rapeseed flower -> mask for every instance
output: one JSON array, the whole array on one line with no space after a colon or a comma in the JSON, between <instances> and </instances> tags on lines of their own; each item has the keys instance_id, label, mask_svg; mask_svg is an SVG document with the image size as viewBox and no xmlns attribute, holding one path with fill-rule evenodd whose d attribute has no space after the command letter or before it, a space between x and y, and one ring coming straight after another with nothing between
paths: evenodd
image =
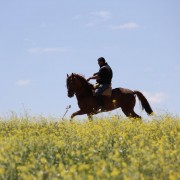
<instances>
[{"instance_id":1,"label":"rapeseed flower","mask_svg":"<svg viewBox=\"0 0 180 180\"><path fill-rule=\"evenodd\" d=\"M0 121L0 179L89 179L178 179L179 175L180 153L180 140L179 136L180 122L177 118L167 116L147 122L140 122L116 117L116 116L99 119L92 121L73 121L75 122L64 121L54 122L44 117L36 118L25 117L24 119L13 116L12 118Z\"/></svg>"}]
</instances>

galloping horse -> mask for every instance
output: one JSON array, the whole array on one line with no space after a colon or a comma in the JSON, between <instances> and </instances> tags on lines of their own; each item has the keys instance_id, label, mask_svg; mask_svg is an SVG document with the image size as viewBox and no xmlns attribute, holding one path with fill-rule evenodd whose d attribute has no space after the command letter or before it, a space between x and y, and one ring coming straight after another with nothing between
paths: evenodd
<instances>
[{"instance_id":1,"label":"galloping horse","mask_svg":"<svg viewBox=\"0 0 180 180\"><path fill-rule=\"evenodd\" d=\"M78 74L73 73L69 76L67 73L67 82L68 97L72 98L75 94L76 95L78 103L80 110L72 114L71 117L72 118L77 115L82 115L87 113L88 117L92 117L92 115L97 114L97 109L98 107L96 99L96 96L93 95L93 90L94 88L92 84L87 81L84 77ZM122 88L116 88L112 90L112 94L110 97L104 96L103 97L104 105L103 110L104 112L113 110L117 108L121 108L124 113L127 117L138 118L142 118L134 112L134 108L136 101L136 100L135 96L136 94L141 103L142 107L146 111L148 115L152 114L153 112L147 100L141 92L137 91L133 91L128 89Z\"/></svg>"}]
</instances>

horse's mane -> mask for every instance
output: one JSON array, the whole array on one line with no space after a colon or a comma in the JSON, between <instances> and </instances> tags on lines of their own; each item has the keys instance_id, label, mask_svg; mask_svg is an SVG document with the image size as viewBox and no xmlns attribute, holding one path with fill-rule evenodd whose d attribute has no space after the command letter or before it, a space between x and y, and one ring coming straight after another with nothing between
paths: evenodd
<instances>
[{"instance_id":1,"label":"horse's mane","mask_svg":"<svg viewBox=\"0 0 180 180\"><path fill-rule=\"evenodd\" d=\"M91 89L93 89L93 85L86 80L85 76L80 74L74 73L73 74L73 76L77 78L85 85L86 85ZM72 73L70 77L69 75L70 78L72 75Z\"/></svg>"},{"instance_id":2,"label":"horse's mane","mask_svg":"<svg viewBox=\"0 0 180 180\"><path fill-rule=\"evenodd\" d=\"M88 83L87 80L86 80L84 75L73 73L73 75L77 77L82 81Z\"/></svg>"}]
</instances>

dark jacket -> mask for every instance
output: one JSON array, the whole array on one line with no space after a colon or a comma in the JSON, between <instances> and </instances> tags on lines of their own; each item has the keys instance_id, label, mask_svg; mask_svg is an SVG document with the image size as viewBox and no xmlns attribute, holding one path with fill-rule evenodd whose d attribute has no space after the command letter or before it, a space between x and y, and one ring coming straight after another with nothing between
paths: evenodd
<instances>
[{"instance_id":1,"label":"dark jacket","mask_svg":"<svg viewBox=\"0 0 180 180\"><path fill-rule=\"evenodd\" d=\"M113 72L110 66L106 63L104 64L106 65L101 66L98 73L97 73L99 77L99 79L97 79L97 82L100 84L111 84L112 79L113 75Z\"/></svg>"}]
</instances>

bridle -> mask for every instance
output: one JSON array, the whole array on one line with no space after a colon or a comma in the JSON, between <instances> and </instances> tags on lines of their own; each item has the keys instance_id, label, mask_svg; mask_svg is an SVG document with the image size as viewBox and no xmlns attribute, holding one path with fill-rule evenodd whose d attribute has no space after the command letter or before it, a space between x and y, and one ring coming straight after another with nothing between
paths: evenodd
<instances>
[{"instance_id":1,"label":"bridle","mask_svg":"<svg viewBox=\"0 0 180 180\"><path fill-rule=\"evenodd\" d=\"M75 86L71 83L73 83L73 81L71 76L68 76L67 83L68 95L69 97L73 97L75 93L74 88L73 86Z\"/></svg>"},{"instance_id":2,"label":"bridle","mask_svg":"<svg viewBox=\"0 0 180 180\"><path fill-rule=\"evenodd\" d=\"M81 94L80 91L81 93L81 89L83 89L84 85L84 83L80 83L82 84L78 87L76 87L75 83L75 79L78 79L78 77L74 77L76 76L72 74L71 76L68 76L67 83L68 95L69 97L73 97L74 95L75 93L75 95L80 94Z\"/></svg>"}]
</instances>

